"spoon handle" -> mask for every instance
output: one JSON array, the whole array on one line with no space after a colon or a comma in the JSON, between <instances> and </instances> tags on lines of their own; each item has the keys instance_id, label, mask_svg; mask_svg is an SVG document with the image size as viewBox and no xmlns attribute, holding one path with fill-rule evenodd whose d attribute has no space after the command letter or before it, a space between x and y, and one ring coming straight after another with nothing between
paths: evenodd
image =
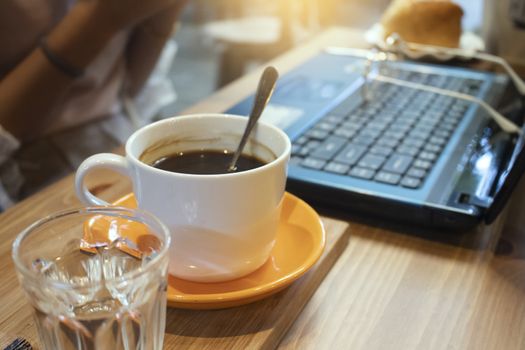
<instances>
[{"instance_id":1,"label":"spoon handle","mask_svg":"<svg viewBox=\"0 0 525 350\"><path fill-rule=\"evenodd\" d=\"M254 102L246 127L238 147L230 163L228 170L233 172L236 168L236 164L239 158L251 132L251 131L256 124L268 102L274 90L276 82L278 78L278 73L275 67L269 66L263 72L259 81L255 95Z\"/></svg>"}]
</instances>

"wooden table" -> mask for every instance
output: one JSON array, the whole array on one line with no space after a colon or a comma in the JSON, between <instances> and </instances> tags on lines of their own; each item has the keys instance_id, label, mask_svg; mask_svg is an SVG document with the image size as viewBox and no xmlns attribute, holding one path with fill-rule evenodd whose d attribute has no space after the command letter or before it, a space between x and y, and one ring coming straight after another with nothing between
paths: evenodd
<instances>
[{"instance_id":1,"label":"wooden table","mask_svg":"<svg viewBox=\"0 0 525 350\"><path fill-rule=\"evenodd\" d=\"M525 240L521 230L520 210L525 186L521 183L508 210L490 227L481 226L473 231L460 236L442 232L431 235L422 235L416 230L389 230L352 221L347 222L323 216L329 239L329 246L320 264L288 289L271 298L247 306L219 311L193 311L169 310L166 348L214 348L352 349L525 349ZM0 342L14 336L23 336L36 344L36 335L29 308L18 286L9 254L13 238L24 226L48 213L78 204L73 192L72 175L16 206L0 216L0 262L2 269L0 276ZM281 72L285 72L328 45L364 46L362 33L342 28L335 28L320 35L310 42L276 59L273 63ZM248 94L260 74L258 70L228 86L190 109L188 113L222 111ZM91 188L107 199L114 199L130 190L128 182L114 174L98 173L89 179Z\"/></svg>"}]
</instances>

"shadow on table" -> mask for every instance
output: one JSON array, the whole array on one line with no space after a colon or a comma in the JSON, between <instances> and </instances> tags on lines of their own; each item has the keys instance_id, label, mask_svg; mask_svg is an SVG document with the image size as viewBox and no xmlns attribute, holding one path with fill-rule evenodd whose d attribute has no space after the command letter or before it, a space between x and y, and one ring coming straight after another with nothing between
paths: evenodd
<instances>
[{"instance_id":1,"label":"shadow on table","mask_svg":"<svg viewBox=\"0 0 525 350\"><path fill-rule=\"evenodd\" d=\"M168 309L166 332L179 336L192 337L220 338L225 337L233 337L250 334L254 334L266 330L270 330L274 325L271 319L275 319L275 312L274 308L278 306L281 292L274 296L246 305L226 309L214 310L198 310Z\"/></svg>"},{"instance_id":2,"label":"shadow on table","mask_svg":"<svg viewBox=\"0 0 525 350\"><path fill-rule=\"evenodd\" d=\"M393 235L402 236L414 240L418 239L433 243L476 251L484 251L488 249L493 249L494 239L492 232L496 231L485 225L481 224L472 230L463 232L448 230L431 229L390 220L381 219L377 217L360 214L354 214L331 208L315 203L311 203L321 215L335 218L356 224L374 228L380 230L386 235ZM364 236L368 236L372 237L364 232ZM497 222L492 225L500 225ZM433 252L437 251L432 249Z\"/></svg>"}]
</instances>

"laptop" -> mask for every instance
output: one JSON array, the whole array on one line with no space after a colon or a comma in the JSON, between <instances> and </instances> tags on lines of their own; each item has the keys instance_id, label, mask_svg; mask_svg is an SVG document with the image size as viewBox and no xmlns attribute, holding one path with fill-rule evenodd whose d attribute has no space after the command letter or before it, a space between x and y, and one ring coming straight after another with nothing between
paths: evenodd
<instances>
[{"instance_id":1,"label":"laptop","mask_svg":"<svg viewBox=\"0 0 525 350\"><path fill-rule=\"evenodd\" d=\"M470 229L482 222L491 224L503 209L525 168L525 154L523 150L523 138L503 131L479 104L448 96L364 78L362 71L368 63L365 50L337 50L322 52L280 77L270 102L261 119L278 126L286 132L292 141L292 154L288 173L287 190L314 204L351 214L419 226L460 231ZM524 114L521 102L513 94L512 84L506 76L464 68L408 61L390 61L385 65L372 66L369 77L376 74L474 96L492 106L521 127ZM249 113L254 99L250 96L229 109L227 113L245 115Z\"/></svg>"}]
</instances>

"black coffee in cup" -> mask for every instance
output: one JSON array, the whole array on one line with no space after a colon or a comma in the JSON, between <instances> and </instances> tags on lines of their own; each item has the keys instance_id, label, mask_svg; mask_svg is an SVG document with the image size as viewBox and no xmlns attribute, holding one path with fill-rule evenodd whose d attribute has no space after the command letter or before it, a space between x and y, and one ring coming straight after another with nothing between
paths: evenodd
<instances>
[{"instance_id":1,"label":"black coffee in cup","mask_svg":"<svg viewBox=\"0 0 525 350\"><path fill-rule=\"evenodd\" d=\"M233 156L233 152L214 150L195 150L191 151L186 151L164 156L152 162L151 165L156 168L172 172L192 174L220 174L229 173L228 169ZM267 163L253 156L242 154L239 158L236 164L236 168L235 172L239 172L257 168Z\"/></svg>"}]
</instances>

